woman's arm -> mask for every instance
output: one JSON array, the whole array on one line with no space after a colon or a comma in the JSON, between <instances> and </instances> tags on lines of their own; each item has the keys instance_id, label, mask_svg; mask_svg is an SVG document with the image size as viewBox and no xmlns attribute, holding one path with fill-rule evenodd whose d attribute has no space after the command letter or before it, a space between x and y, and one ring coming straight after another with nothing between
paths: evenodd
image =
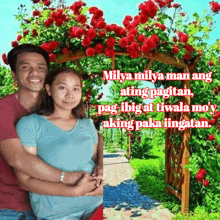
<instances>
[{"instance_id":1,"label":"woman's arm","mask_svg":"<svg viewBox=\"0 0 220 220\"><path fill-rule=\"evenodd\" d=\"M89 192L93 191L96 187L96 182L89 174L85 173L80 177L81 178L76 179L75 184L74 186L68 186L61 183L50 182L37 179L33 178L26 174L20 171L15 169L15 174L17 177L20 183L21 187L28 191L38 194L50 195L61 196L72 196L76 197L77 196L82 196ZM26 147L25 149L30 153L34 155L38 154L37 153L37 147Z\"/></svg>"}]
</instances>

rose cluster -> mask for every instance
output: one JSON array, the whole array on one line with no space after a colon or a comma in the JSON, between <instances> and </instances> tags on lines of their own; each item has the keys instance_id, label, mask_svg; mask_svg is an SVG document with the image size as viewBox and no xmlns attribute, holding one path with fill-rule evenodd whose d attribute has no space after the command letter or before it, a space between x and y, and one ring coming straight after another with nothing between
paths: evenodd
<instances>
[{"instance_id":1,"label":"rose cluster","mask_svg":"<svg viewBox=\"0 0 220 220\"><path fill-rule=\"evenodd\" d=\"M210 184L209 180L206 179L205 181L205 177L207 173L208 172L204 169L199 169L196 175L196 177L195 177L198 183L203 182L203 185L206 187L208 187Z\"/></svg>"},{"instance_id":2,"label":"rose cluster","mask_svg":"<svg viewBox=\"0 0 220 220\"><path fill-rule=\"evenodd\" d=\"M214 1L210 2L211 9L214 13L218 13L220 10L220 4L217 2Z\"/></svg>"},{"instance_id":3,"label":"rose cluster","mask_svg":"<svg viewBox=\"0 0 220 220\"><path fill-rule=\"evenodd\" d=\"M220 130L220 125L218 121L219 118L220 120L220 111L217 111L214 116L213 119L200 118L200 121L206 121L211 125L216 125L218 130ZM212 141L216 140L215 139L215 138L214 134L210 134L209 136L208 134L207 140Z\"/></svg>"},{"instance_id":4,"label":"rose cluster","mask_svg":"<svg viewBox=\"0 0 220 220\"><path fill-rule=\"evenodd\" d=\"M55 41L49 41L51 42L46 42L42 44L41 43L41 48L42 48L47 52L49 53L50 62L52 62L56 60L56 55L53 53L52 52L58 48L59 44L59 42Z\"/></svg>"}]
</instances>

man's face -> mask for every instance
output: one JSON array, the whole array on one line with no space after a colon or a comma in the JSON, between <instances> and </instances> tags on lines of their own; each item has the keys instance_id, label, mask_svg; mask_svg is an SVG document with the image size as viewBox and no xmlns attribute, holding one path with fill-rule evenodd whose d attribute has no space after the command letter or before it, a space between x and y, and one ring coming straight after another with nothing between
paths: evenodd
<instances>
[{"instance_id":1,"label":"man's face","mask_svg":"<svg viewBox=\"0 0 220 220\"><path fill-rule=\"evenodd\" d=\"M31 92L40 92L43 88L47 72L48 72L47 65L47 64L43 56L37 53L33 52L26 52L22 53L17 56L16 67L16 72L12 71L12 75L15 80L17 81L19 88L23 90L27 90Z\"/></svg>"}]
</instances>

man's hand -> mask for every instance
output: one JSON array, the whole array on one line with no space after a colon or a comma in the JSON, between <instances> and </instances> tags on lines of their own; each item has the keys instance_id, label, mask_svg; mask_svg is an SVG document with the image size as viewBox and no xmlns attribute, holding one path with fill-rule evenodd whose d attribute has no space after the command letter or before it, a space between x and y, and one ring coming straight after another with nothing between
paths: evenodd
<instances>
[{"instance_id":1,"label":"man's hand","mask_svg":"<svg viewBox=\"0 0 220 220\"><path fill-rule=\"evenodd\" d=\"M96 188L96 181L90 174L90 173L85 172L82 178L78 181L76 185L78 196L83 196L88 193L94 191Z\"/></svg>"},{"instance_id":2,"label":"man's hand","mask_svg":"<svg viewBox=\"0 0 220 220\"><path fill-rule=\"evenodd\" d=\"M92 174L92 175L97 181L96 186L98 187L101 183L103 179L103 165L97 165L94 170Z\"/></svg>"},{"instance_id":3,"label":"man's hand","mask_svg":"<svg viewBox=\"0 0 220 220\"><path fill-rule=\"evenodd\" d=\"M103 181L101 181L101 184L95 189L91 192L87 193L86 196L103 196Z\"/></svg>"},{"instance_id":4,"label":"man's hand","mask_svg":"<svg viewBox=\"0 0 220 220\"><path fill-rule=\"evenodd\" d=\"M83 177L86 172L82 171L78 171L76 172L65 172L65 175L63 183L66 185L73 185L77 184L78 181Z\"/></svg>"}]
</instances>

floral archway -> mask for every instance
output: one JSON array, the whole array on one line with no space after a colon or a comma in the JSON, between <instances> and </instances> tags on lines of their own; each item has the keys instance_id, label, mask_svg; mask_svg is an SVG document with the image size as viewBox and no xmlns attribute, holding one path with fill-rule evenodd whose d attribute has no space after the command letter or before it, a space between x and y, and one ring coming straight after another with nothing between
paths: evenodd
<instances>
[{"instance_id":1,"label":"floral archway","mask_svg":"<svg viewBox=\"0 0 220 220\"><path fill-rule=\"evenodd\" d=\"M108 70L119 69L123 72L142 72L151 69L155 72L207 72L212 71L213 84L208 86L202 81L168 81L157 81L155 85L167 87L174 86L181 88L191 88L195 95L193 99L187 96L182 99L185 104L203 104L211 101L219 105L220 101L218 97L220 72L219 67L219 41L209 47L204 41L215 26L213 16L220 12L220 4L214 1L210 3L210 14L206 14L201 19L197 13L193 13L194 20L187 25L183 23L182 19L186 14L181 11L182 6L172 0L149 0L138 5L139 13L134 17L126 15L123 21L123 26L105 23L104 12L96 7L87 7L83 1L77 1L67 7L60 0L57 6L48 0L33 0L34 9L31 16L27 18L23 5L20 6L20 12L16 18L21 21L21 30L16 40L12 42L12 47L25 43L32 43L40 46L49 53L52 68L63 65L71 66L80 72L84 81L84 91L87 95L86 99L97 96L98 91L91 88L95 85L99 86L103 85L102 70ZM203 139L209 141L208 147L219 147L220 140L216 138L219 133L219 120L220 116L219 111L212 117L207 114L203 117L198 113L192 114L188 113L174 114L166 113L166 118L170 117L178 119L183 118L187 120L191 118L207 120L214 126L208 132L203 129L186 129L181 133L174 129L166 129L166 187L167 193L172 193L182 201L182 213L185 214L189 209L189 193L190 180L195 185L195 172L200 178L196 178L197 182L201 182L201 175L202 162L196 163L196 156L192 156L193 160L191 167L189 166L190 152L200 154L195 150L191 150L191 146L195 144L199 147ZM170 140L173 134L181 138L181 147L176 146L175 139ZM181 97L171 97L167 103L173 104L179 102ZM204 92L214 91L201 100L201 86ZM3 61L7 64L6 54L2 54ZM189 169L191 169L193 178L190 179ZM203 171L202 182L205 175ZM199 141L195 139L199 136Z\"/></svg>"}]
</instances>

